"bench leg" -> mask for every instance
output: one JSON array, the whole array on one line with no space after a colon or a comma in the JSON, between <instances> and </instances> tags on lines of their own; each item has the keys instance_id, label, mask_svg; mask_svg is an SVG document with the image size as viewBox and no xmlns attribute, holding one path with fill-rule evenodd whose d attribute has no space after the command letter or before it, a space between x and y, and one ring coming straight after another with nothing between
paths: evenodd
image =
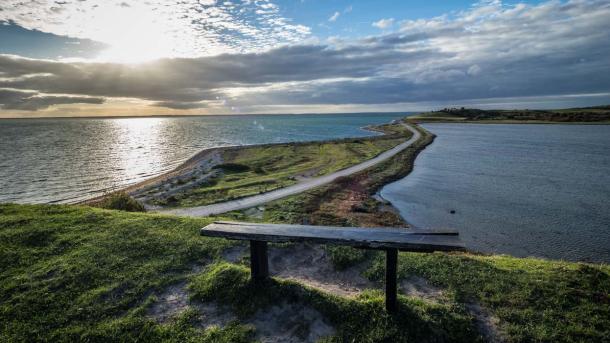
<instances>
[{"instance_id":1,"label":"bench leg","mask_svg":"<svg viewBox=\"0 0 610 343\"><path fill-rule=\"evenodd\" d=\"M264 280L268 278L269 273L267 251L267 242L263 241L250 240L251 274L251 278L256 282Z\"/></svg>"},{"instance_id":2,"label":"bench leg","mask_svg":"<svg viewBox=\"0 0 610 343\"><path fill-rule=\"evenodd\" d=\"M386 310L390 313L395 313L397 309L397 261L398 249L386 249L386 273L385 277L386 289Z\"/></svg>"}]
</instances>

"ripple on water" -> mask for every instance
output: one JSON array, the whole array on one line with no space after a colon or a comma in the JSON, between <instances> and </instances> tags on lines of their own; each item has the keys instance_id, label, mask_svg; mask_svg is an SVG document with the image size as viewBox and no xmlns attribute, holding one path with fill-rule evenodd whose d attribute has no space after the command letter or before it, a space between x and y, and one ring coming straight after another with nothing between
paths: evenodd
<instances>
[{"instance_id":1,"label":"ripple on water","mask_svg":"<svg viewBox=\"0 0 610 343\"><path fill-rule=\"evenodd\" d=\"M437 135L435 142L423 151L416 160L414 171L407 177L383 188L381 195L395 205L406 220L418 227L453 228L458 230L469 248L485 252L496 252L522 256L536 256L557 259L610 262L610 172L610 125L518 125L426 124L425 127Z\"/></svg>"}]
</instances>

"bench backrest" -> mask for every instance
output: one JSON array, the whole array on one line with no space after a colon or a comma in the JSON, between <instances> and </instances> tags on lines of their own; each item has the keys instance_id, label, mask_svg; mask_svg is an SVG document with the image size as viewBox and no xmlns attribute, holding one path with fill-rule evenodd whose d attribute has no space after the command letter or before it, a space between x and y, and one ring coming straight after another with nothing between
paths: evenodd
<instances>
[{"instance_id":1,"label":"bench backrest","mask_svg":"<svg viewBox=\"0 0 610 343\"><path fill-rule=\"evenodd\" d=\"M339 227L323 226L279 224L246 223L238 222L217 221L200 230L202 236L221 237L229 239L275 242L310 242L315 243L344 245L362 248L379 249L393 248L405 251L417 251L424 252L466 250L456 231L446 230L413 230L401 228L386 228Z\"/></svg>"}]
</instances>

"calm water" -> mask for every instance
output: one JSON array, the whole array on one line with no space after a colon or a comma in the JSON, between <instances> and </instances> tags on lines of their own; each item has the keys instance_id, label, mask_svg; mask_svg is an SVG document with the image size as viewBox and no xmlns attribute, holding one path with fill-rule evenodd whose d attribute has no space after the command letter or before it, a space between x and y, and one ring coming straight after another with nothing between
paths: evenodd
<instances>
[{"instance_id":1,"label":"calm water","mask_svg":"<svg viewBox=\"0 0 610 343\"><path fill-rule=\"evenodd\" d=\"M423 126L437 135L436 141L418 156L413 173L405 178L385 187L381 194L398 208L405 219L417 227L456 228L469 248L485 252L497 252L520 256L532 256L583 261L610 262L610 126L429 124Z\"/></svg>"},{"instance_id":2,"label":"calm water","mask_svg":"<svg viewBox=\"0 0 610 343\"><path fill-rule=\"evenodd\" d=\"M315 140L372 135L360 128L370 124L384 123L403 116L398 114L348 114L344 115L299 115L249 116L207 116L203 117L96 119L85 118L71 119L0 120L0 202L38 203L49 202L72 202L101 194L110 189L131 184L172 169L202 149L219 146Z\"/></svg>"}]
</instances>

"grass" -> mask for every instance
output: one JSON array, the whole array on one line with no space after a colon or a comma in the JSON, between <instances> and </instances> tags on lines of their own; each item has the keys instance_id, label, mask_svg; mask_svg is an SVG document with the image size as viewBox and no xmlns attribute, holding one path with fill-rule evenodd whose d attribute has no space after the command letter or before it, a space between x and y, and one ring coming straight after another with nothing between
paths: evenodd
<instances>
[{"instance_id":1,"label":"grass","mask_svg":"<svg viewBox=\"0 0 610 343\"><path fill-rule=\"evenodd\" d=\"M337 329L337 335L328 340L339 342L475 342L481 339L476 331L473 317L466 310L464 302L479 303L492 311L501 321L501 328L509 342L605 342L610 336L610 270L609 266L495 256L400 253L399 276L420 275L448 291L447 302L434 303L413 297L399 296L399 315L389 316L383 309L383 293L369 290L355 299L335 297L289 281L273 279L263 289L251 286L248 268L222 261L221 252L232 244L227 240L199 237L198 229L210 222L210 218L194 219L63 205L19 205L1 204L0 209L0 341L106 342L110 341L221 342L251 342L254 338L255 328L242 322L256 311L284 301L305 304L323 313ZM197 314L195 310L186 311L169 323L161 325L147 317L146 310L169 285L187 281L192 300L216 301L233 309L240 320L222 328L203 329L196 324ZM378 253L364 254L373 261L366 273L371 279L382 279L383 261ZM338 252L347 264L360 258L355 248ZM194 266L206 266L200 272Z\"/></svg>"},{"instance_id":2,"label":"grass","mask_svg":"<svg viewBox=\"0 0 610 343\"><path fill-rule=\"evenodd\" d=\"M410 132L406 130L400 125L382 125L374 129L386 133L386 135L333 141L298 143L275 144L227 149L222 154L223 163L214 168L223 172L203 185L191 188L174 196L169 202L157 202L161 205L180 207L190 207L211 204L257 194L288 186L298 182L299 178L315 177L334 172L369 159L401 143L410 136Z\"/></svg>"},{"instance_id":3,"label":"grass","mask_svg":"<svg viewBox=\"0 0 610 343\"><path fill-rule=\"evenodd\" d=\"M439 253L431 254L401 253L399 260L399 276L416 275L422 276L436 285L447 289L456 303L477 302L489 309L500 319L501 327L506 337L512 342L605 342L610 338L610 267L606 265L594 265L528 258L517 258L506 256L479 256L467 254L448 255ZM368 272L374 278L381 279L384 271L384 264L382 258L377 258L374 265Z\"/></svg>"},{"instance_id":4,"label":"grass","mask_svg":"<svg viewBox=\"0 0 610 343\"><path fill-rule=\"evenodd\" d=\"M402 226L406 224L399 215L390 211L379 211L384 205L373 197L378 190L384 185L407 175L413 169L413 162L418 153L434 140L434 135L427 131L418 127L422 137L411 146L383 163L364 171L348 177L343 177L328 185L320 187L310 191L275 201L266 205L263 217L265 221L281 223L308 223L316 225L357 226Z\"/></svg>"},{"instance_id":5,"label":"grass","mask_svg":"<svg viewBox=\"0 0 610 343\"><path fill-rule=\"evenodd\" d=\"M189 274L193 265L215 257L227 243L198 237L196 229L208 223L210 219L189 219L95 209L86 207L31 205L0 205L0 342L28 341L116 341L143 340L162 338L171 341L181 341L178 336L173 339L173 333L178 327L159 327L144 318L142 313L152 295Z\"/></svg>"}]
</instances>

